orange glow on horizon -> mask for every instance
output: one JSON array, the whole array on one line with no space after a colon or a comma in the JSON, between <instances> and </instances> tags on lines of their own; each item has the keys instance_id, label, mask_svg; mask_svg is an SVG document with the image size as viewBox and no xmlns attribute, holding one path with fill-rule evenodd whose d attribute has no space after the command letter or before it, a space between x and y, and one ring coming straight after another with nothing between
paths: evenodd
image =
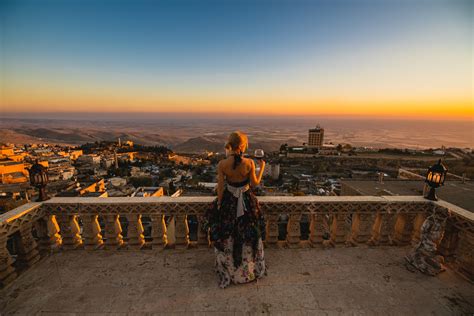
<instances>
[{"instance_id":1,"label":"orange glow on horizon","mask_svg":"<svg viewBox=\"0 0 474 316\"><path fill-rule=\"evenodd\" d=\"M195 100L191 103L174 99L154 100L126 99L114 98L92 99L84 97L71 101L65 98L58 98L54 100L42 101L37 99L33 102L23 98L8 102L2 102L2 113L14 112L33 113L52 112L117 113L205 113L226 114L283 115L294 116L305 115L344 116L364 116L421 118L446 119L474 119L474 107L470 101L443 101L419 102L401 101L397 102L389 101L370 102L329 100L314 101L268 100L247 101L243 100Z\"/></svg>"},{"instance_id":2,"label":"orange glow on horizon","mask_svg":"<svg viewBox=\"0 0 474 316\"><path fill-rule=\"evenodd\" d=\"M418 95L399 97L382 93L374 96L359 95L347 92L336 97L330 97L330 91L326 91L326 95L307 94L276 89L269 89L258 92L252 91L241 92L224 90L209 91L203 90L185 90L186 92L175 90L159 91L158 89L144 88L103 86L101 89L74 85L55 85L50 82L42 86L29 85L21 86L5 84L0 101L0 108L3 113L79 112L90 113L98 112L121 113L127 112L148 113L195 113L269 115L286 115L293 116L304 115L394 117L473 120L474 114L473 97L445 92L429 98Z\"/></svg>"}]
</instances>

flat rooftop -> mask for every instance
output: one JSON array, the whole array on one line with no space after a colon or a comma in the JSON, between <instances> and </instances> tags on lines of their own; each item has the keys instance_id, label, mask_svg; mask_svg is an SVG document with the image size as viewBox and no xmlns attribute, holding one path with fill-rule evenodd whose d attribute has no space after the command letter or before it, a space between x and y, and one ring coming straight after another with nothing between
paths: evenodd
<instances>
[{"instance_id":1,"label":"flat rooftop","mask_svg":"<svg viewBox=\"0 0 474 316\"><path fill-rule=\"evenodd\" d=\"M409 271L404 267L404 255L411 249L406 247L348 248L342 247L324 250L317 248L283 249L265 248L265 256L269 267L268 276L250 284L232 285L224 290L217 287L217 277L213 271L214 257L212 248L202 248L189 250L95 251L89 252L82 250L60 252L43 259L0 291L0 314L50 314L85 313L136 314L153 312L164 314L209 314L213 315L276 314L280 315L327 314L435 315L474 314L474 286L450 270L433 277Z\"/></svg>"},{"instance_id":2,"label":"flat rooftop","mask_svg":"<svg viewBox=\"0 0 474 316\"><path fill-rule=\"evenodd\" d=\"M386 179L381 183L375 180L355 180L345 179L341 181L341 185L347 185L359 191L363 195L422 195L424 183L422 180L392 180ZM467 181L463 183L460 181L446 181L444 185L436 190L437 197L474 213L474 181Z\"/></svg>"}]
</instances>

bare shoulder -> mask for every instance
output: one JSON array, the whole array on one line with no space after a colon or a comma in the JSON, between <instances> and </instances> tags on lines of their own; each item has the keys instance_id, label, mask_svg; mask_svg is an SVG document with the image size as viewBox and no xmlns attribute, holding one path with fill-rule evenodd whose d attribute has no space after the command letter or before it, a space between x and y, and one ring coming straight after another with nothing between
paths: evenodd
<instances>
[{"instance_id":1,"label":"bare shoulder","mask_svg":"<svg viewBox=\"0 0 474 316\"><path fill-rule=\"evenodd\" d=\"M218 163L217 168L221 170L225 169L229 164L229 158L225 158L221 160Z\"/></svg>"},{"instance_id":2,"label":"bare shoulder","mask_svg":"<svg viewBox=\"0 0 474 316\"><path fill-rule=\"evenodd\" d=\"M244 158L243 160L244 164L250 168L254 167L255 165L254 160L250 158Z\"/></svg>"}]
</instances>

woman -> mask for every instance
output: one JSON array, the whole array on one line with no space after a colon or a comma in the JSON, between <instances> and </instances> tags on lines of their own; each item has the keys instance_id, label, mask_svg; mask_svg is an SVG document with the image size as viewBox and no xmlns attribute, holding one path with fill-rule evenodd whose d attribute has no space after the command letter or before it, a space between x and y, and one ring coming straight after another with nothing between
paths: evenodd
<instances>
[{"instance_id":1,"label":"woman","mask_svg":"<svg viewBox=\"0 0 474 316\"><path fill-rule=\"evenodd\" d=\"M260 184L265 165L263 159L259 163L260 169L257 175L254 160L242 157L248 146L247 136L240 131L231 133L225 146L227 158L220 161L217 167L218 175L217 197L212 204L205 217L203 228L210 231L211 238L214 242L214 248L216 257L215 268L219 278L219 287L224 288L233 283L246 283L260 278L266 274L266 269L262 239L265 233L265 221L257 200L250 188Z\"/></svg>"}]
</instances>

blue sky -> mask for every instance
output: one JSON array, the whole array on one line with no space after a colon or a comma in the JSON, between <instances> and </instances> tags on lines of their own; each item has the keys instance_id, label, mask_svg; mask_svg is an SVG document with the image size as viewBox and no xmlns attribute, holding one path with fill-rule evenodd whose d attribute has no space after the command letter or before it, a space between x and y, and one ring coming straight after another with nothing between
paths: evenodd
<instances>
[{"instance_id":1,"label":"blue sky","mask_svg":"<svg viewBox=\"0 0 474 316\"><path fill-rule=\"evenodd\" d=\"M136 109L163 111L172 106L189 110L195 99L195 107L203 106L211 110L221 104L237 107L243 104L276 104L280 101L317 104L337 99L337 104L344 102L357 104L372 96L381 102L430 102L434 99L465 102L472 85L472 1L410 1L406 0L366 1L141 1L37 1L1 1L1 30L2 78L5 86L3 104L27 111L37 107L54 111L56 103L76 105L73 99L84 98L83 102L113 108L113 104L129 108L132 100L136 100ZM29 98L17 96L32 90ZM300 113L304 113L310 105L302 105Z\"/></svg>"}]
</instances>

